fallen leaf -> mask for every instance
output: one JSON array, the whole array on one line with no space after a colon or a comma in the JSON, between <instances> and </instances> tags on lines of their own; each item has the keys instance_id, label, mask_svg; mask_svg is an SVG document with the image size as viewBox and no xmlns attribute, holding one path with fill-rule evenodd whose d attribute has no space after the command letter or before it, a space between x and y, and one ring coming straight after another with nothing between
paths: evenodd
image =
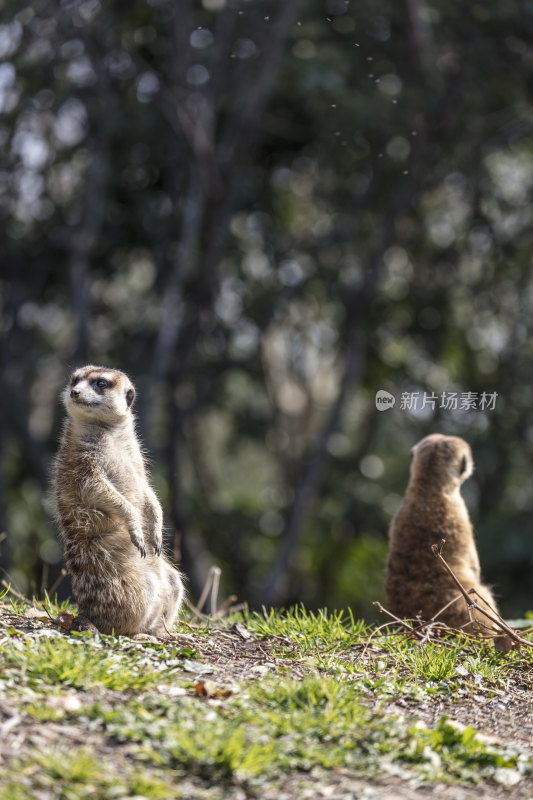
<instances>
[{"instance_id":1,"label":"fallen leaf","mask_svg":"<svg viewBox=\"0 0 533 800\"><path fill-rule=\"evenodd\" d=\"M58 627L62 630L71 631L74 620L74 615L67 611L63 611L54 620Z\"/></svg>"},{"instance_id":2,"label":"fallen leaf","mask_svg":"<svg viewBox=\"0 0 533 800\"><path fill-rule=\"evenodd\" d=\"M226 687L217 686L215 682L210 680L196 682L194 686L196 693L201 696L210 698L215 697L221 698L222 697L228 697L232 695L233 691Z\"/></svg>"},{"instance_id":3,"label":"fallen leaf","mask_svg":"<svg viewBox=\"0 0 533 800\"><path fill-rule=\"evenodd\" d=\"M241 638L246 641L252 638L251 634L245 626L241 622L236 622L230 630Z\"/></svg>"},{"instance_id":4,"label":"fallen leaf","mask_svg":"<svg viewBox=\"0 0 533 800\"><path fill-rule=\"evenodd\" d=\"M204 682L198 682L194 685L194 689L198 695L205 697L212 696L216 687L214 682L208 680Z\"/></svg>"}]
</instances>

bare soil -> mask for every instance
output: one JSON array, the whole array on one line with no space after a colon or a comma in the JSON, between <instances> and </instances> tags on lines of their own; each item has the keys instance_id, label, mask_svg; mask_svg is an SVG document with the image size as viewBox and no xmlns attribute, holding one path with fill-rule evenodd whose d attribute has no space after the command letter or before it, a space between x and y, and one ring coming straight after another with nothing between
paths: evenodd
<instances>
[{"instance_id":1,"label":"bare soil","mask_svg":"<svg viewBox=\"0 0 533 800\"><path fill-rule=\"evenodd\" d=\"M321 798L333 800L402 800L434 796L448 800L467 800L482 797L486 800L533 800L533 777L529 776L512 786L486 782L472 789L438 783L425 783L392 766L377 779L367 780L346 769L313 769L308 773L292 773L280 778L278 785L271 789L266 785L259 795L245 785L206 786L200 779L183 777L179 781L180 796L189 800L287 800ZM533 757L533 695L530 676L526 676L523 684L508 692L495 693L491 698L478 691L457 701L438 697L418 703L401 697L383 706L383 698L374 698L370 692L365 702L386 714L403 716L408 724L418 720L434 726L444 714L463 726L471 726L497 744L506 747L519 747ZM211 680L218 686L236 686L251 681L260 681L266 675L282 671L300 679L310 667L294 658L280 658L278 637L243 639L238 632L230 630L213 630L208 634L197 635L192 627L190 634L177 637L174 642L194 649L202 666L198 680ZM37 721L19 706L16 692L10 691L8 695L0 698L0 766L37 750L86 747L117 765L117 775L129 763L130 753L128 744L110 744L98 729L92 733L72 722ZM14 627L26 636L38 636L55 624L41 615L9 613L0 610L0 648L7 628ZM83 704L93 701L121 703L120 693L101 688L83 695ZM81 702L75 689L64 688L63 702L74 707ZM0 649L0 676L2 672L2 655Z\"/></svg>"}]
</instances>

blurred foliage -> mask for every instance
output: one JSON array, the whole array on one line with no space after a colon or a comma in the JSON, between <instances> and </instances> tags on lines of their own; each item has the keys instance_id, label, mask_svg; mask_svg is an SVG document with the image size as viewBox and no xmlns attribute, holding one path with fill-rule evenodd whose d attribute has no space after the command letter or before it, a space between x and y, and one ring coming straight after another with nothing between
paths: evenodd
<instances>
[{"instance_id":1,"label":"blurred foliage","mask_svg":"<svg viewBox=\"0 0 533 800\"><path fill-rule=\"evenodd\" d=\"M505 613L518 616L531 607L532 422L532 276L533 100L533 3L511 0L502 5L437 0L286 2L279 0L148 0L105 4L95 0L8 1L0 4L0 214L2 226L2 312L0 421L2 568L22 591L38 591L56 578L61 560L45 488L62 415L56 398L71 368L85 362L114 365L129 373L139 387L138 420L174 544L197 594L210 562L222 565L225 590L253 603L305 601L308 605L351 606L356 614L372 615L371 601L381 598L387 527L406 487L410 446L432 430L462 435L473 447L477 471L464 490L476 527L485 578L495 586ZM496 393L495 409L441 408L442 394ZM401 408L401 394L418 392L436 401L411 411ZM397 405L384 413L376 410L375 395L381 388L393 393Z\"/></svg>"}]
</instances>

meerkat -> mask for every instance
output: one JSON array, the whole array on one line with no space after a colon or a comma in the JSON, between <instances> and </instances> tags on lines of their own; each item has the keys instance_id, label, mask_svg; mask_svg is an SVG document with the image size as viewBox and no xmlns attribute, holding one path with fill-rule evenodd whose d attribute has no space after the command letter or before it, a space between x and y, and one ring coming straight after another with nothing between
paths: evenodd
<instances>
[{"instance_id":1,"label":"meerkat","mask_svg":"<svg viewBox=\"0 0 533 800\"><path fill-rule=\"evenodd\" d=\"M118 370L88 365L73 372L61 396L68 414L54 465L54 485L58 524L68 570L80 617L88 619L101 633L132 636L141 633L159 636L170 630L182 603L184 591L181 575L162 555L162 508L147 479L145 464L134 426L133 404L136 390L127 375Z\"/></svg>"},{"instance_id":2,"label":"meerkat","mask_svg":"<svg viewBox=\"0 0 533 800\"><path fill-rule=\"evenodd\" d=\"M469 445L460 437L433 434L426 437L413 447L410 478L405 497L390 526L385 586L387 607L398 616L412 618L420 614L425 621L433 618L443 607L459 595L458 587L433 554L431 546L445 540L443 555L465 590L474 589L478 593L472 597L483 607L490 606L497 614L497 607L491 590L481 583L480 565L470 518L459 487L473 472L473 458ZM462 596L438 615L438 620L451 627L472 630L472 618L491 628L490 620L475 610L469 611Z\"/></svg>"}]
</instances>

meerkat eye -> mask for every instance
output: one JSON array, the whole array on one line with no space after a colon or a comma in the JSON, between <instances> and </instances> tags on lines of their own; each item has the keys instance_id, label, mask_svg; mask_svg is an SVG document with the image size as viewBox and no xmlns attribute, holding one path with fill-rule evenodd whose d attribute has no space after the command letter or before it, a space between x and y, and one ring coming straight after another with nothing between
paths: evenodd
<instances>
[{"instance_id":1,"label":"meerkat eye","mask_svg":"<svg viewBox=\"0 0 533 800\"><path fill-rule=\"evenodd\" d=\"M80 380L80 376L72 378L70 386L72 387L76 386L77 382L78 384Z\"/></svg>"},{"instance_id":2,"label":"meerkat eye","mask_svg":"<svg viewBox=\"0 0 533 800\"><path fill-rule=\"evenodd\" d=\"M97 379L94 383L95 386L100 389L104 389L109 387L109 382L104 379Z\"/></svg>"}]
</instances>

